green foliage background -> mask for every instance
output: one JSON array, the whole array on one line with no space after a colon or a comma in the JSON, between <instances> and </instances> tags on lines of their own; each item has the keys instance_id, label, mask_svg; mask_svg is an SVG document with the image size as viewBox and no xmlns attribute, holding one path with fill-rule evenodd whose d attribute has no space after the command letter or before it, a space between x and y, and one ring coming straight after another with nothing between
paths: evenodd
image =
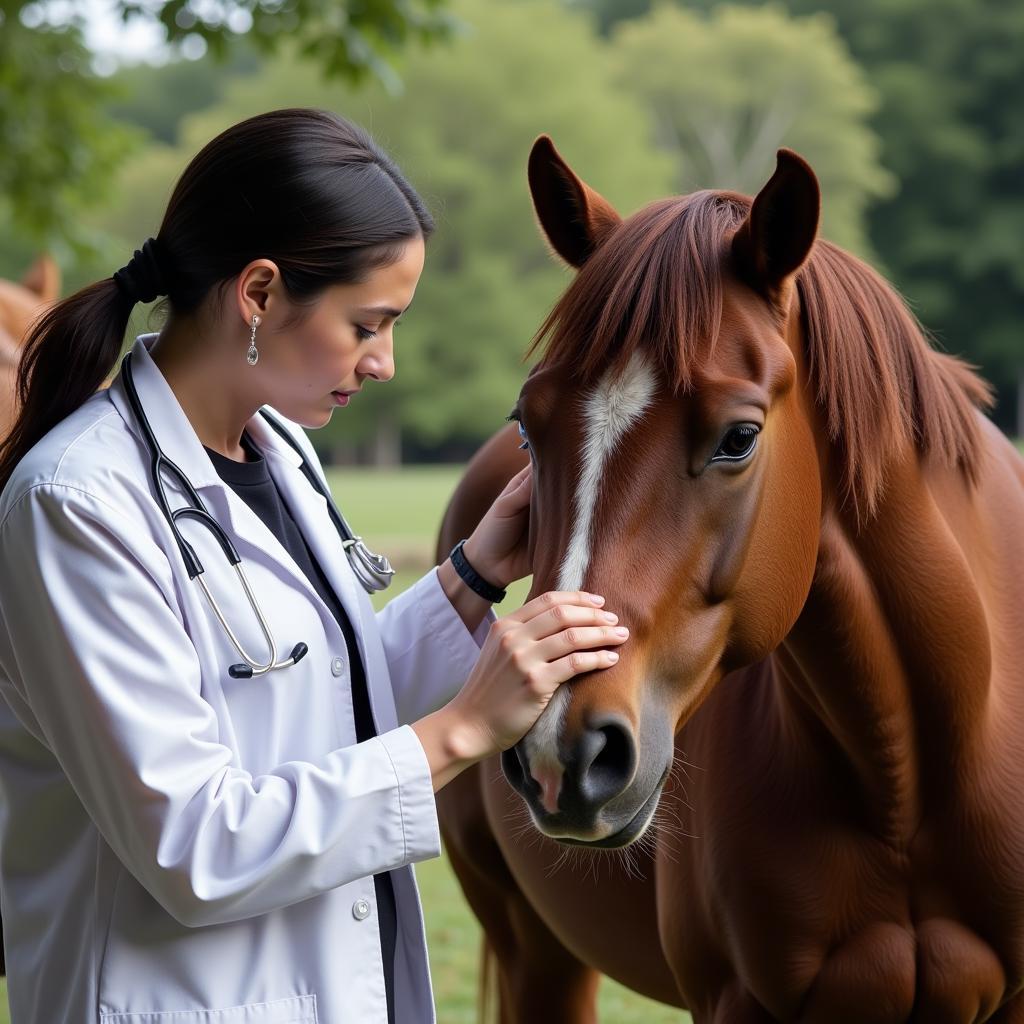
<instances>
[{"instance_id":1,"label":"green foliage background","mask_svg":"<svg viewBox=\"0 0 1024 1024\"><path fill-rule=\"evenodd\" d=\"M997 423L1015 429L1017 381L1024 381L1024 125L1016 110L1024 88L1024 7L995 0L797 0L724 4L709 0L370 0L344 4L307 0L288 6L289 32L265 0L235 0L224 8L248 13L247 33L201 17L204 5L178 0L157 6L174 39L200 35L212 49L202 60L122 70L108 80L93 75L77 27L46 24L27 0L1 0L0 16L0 275L18 277L39 247L49 245L63 264L68 290L112 272L157 225L172 184L197 149L219 130L251 113L287 105L329 106L366 124L424 194L439 222L415 306L399 330L396 377L387 388L371 388L315 439L331 458L463 458L501 422L525 372L520 356L567 277L539 238L526 189L524 160L535 135L547 131L578 172L626 213L664 194L713 186L754 192L770 173L777 145L790 145L809 159L823 183L823 233L873 261L904 293L940 345L977 363L1000 390Z\"/></svg>"}]
</instances>

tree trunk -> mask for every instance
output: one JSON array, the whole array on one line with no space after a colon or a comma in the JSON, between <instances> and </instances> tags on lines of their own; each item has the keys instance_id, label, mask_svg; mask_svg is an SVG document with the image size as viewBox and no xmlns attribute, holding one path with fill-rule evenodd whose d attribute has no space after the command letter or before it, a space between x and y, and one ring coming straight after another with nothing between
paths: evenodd
<instances>
[{"instance_id":1,"label":"tree trunk","mask_svg":"<svg viewBox=\"0 0 1024 1024\"><path fill-rule=\"evenodd\" d=\"M356 443L346 440L333 440L328 444L326 463L332 466L352 466L358 464L359 447Z\"/></svg>"},{"instance_id":2,"label":"tree trunk","mask_svg":"<svg viewBox=\"0 0 1024 1024\"><path fill-rule=\"evenodd\" d=\"M394 468L401 465L401 431L398 421L390 414L384 411L377 420L377 429L372 446L373 458L373 465L378 468Z\"/></svg>"}]
</instances>

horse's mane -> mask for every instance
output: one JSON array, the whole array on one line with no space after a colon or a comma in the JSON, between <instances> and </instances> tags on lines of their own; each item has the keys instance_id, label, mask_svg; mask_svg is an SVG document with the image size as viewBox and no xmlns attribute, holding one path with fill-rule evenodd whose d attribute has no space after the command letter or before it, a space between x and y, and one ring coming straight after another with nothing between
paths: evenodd
<instances>
[{"instance_id":1,"label":"horse's mane","mask_svg":"<svg viewBox=\"0 0 1024 1024\"><path fill-rule=\"evenodd\" d=\"M911 442L921 455L958 468L970 482L976 482L981 440L976 408L991 405L991 389L964 362L933 349L922 327L895 290L864 262L830 242L818 238L797 277L810 381L838 456L839 482L859 521L870 518L876 510L891 459ZM721 326L724 259L731 236L748 214L752 200L733 192L702 191L653 203L620 224L586 262L539 329L526 356L544 344L540 366L568 366L583 387L605 371L621 372L635 351L655 362L676 394L690 390L694 373L712 354Z\"/></svg>"}]
</instances>

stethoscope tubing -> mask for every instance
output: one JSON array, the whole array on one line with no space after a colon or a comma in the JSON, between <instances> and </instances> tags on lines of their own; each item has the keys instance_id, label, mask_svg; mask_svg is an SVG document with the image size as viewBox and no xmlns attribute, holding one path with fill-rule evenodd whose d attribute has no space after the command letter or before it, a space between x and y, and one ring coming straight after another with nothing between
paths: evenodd
<instances>
[{"instance_id":1,"label":"stethoscope tubing","mask_svg":"<svg viewBox=\"0 0 1024 1024\"><path fill-rule=\"evenodd\" d=\"M150 468L157 500L171 530L190 578L199 585L222 628L245 663L229 666L229 675L236 678L247 678L292 665L299 661L309 650L305 643L296 643L287 659L278 662L272 633L242 566L237 550L225 531L211 514L184 472L163 453L142 406L134 381L129 351L122 361L121 370L127 397L150 454ZM194 519L212 533L237 575L259 624L271 655L270 663L260 663L246 651L231 628L203 577L204 568L194 549L181 534L177 524L179 518ZM369 592L382 591L390 582L394 573L387 559L368 550L362 540L352 533L325 486L308 464L303 453L282 423L262 408L261 413L274 430L301 456L300 469L314 488L325 498L330 516L341 537L344 550L361 585ZM162 474L163 469L171 472L191 504L172 510L166 495Z\"/></svg>"}]
</instances>

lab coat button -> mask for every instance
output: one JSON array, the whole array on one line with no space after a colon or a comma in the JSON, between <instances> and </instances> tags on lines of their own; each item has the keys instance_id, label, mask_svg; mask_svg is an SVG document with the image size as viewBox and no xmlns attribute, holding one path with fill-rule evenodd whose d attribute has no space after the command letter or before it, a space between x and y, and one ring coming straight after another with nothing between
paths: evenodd
<instances>
[{"instance_id":1,"label":"lab coat button","mask_svg":"<svg viewBox=\"0 0 1024 1024\"><path fill-rule=\"evenodd\" d=\"M339 676L343 674L344 670L344 660L340 657L335 657L331 663L331 670L334 676Z\"/></svg>"},{"instance_id":2,"label":"lab coat button","mask_svg":"<svg viewBox=\"0 0 1024 1024\"><path fill-rule=\"evenodd\" d=\"M369 916L370 912L370 906L367 900L363 899L359 899L353 904L352 913L356 920L363 920Z\"/></svg>"}]
</instances>

